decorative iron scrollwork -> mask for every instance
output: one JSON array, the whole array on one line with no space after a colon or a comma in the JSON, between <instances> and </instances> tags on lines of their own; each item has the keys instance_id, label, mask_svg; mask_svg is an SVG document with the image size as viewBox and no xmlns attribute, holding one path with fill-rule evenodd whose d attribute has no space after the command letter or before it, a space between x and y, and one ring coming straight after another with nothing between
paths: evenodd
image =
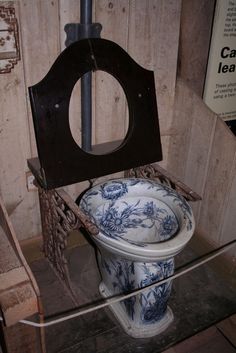
<instances>
[{"instance_id":1,"label":"decorative iron scrollwork","mask_svg":"<svg viewBox=\"0 0 236 353\"><path fill-rule=\"evenodd\" d=\"M52 267L54 271L65 287L69 292L74 302L78 305L78 299L73 289L71 284L67 260L65 256L65 251L67 247L68 238L69 234L72 230L76 230L83 226L92 234L96 235L98 231L97 227L90 220L79 208L66 192L63 190L47 190L38 186L40 205L43 236L43 248L45 255Z\"/></svg>"},{"instance_id":2,"label":"decorative iron scrollwork","mask_svg":"<svg viewBox=\"0 0 236 353\"><path fill-rule=\"evenodd\" d=\"M75 294L71 285L67 260L65 256L65 252L67 245L68 236L71 231L77 229L82 225L79 219L58 194L56 190L46 190L39 187L39 194L42 226L44 242L43 243L43 248L45 255L49 261L60 280L64 283L66 288L69 289L71 295L75 302L77 303Z\"/></svg>"},{"instance_id":3,"label":"decorative iron scrollwork","mask_svg":"<svg viewBox=\"0 0 236 353\"><path fill-rule=\"evenodd\" d=\"M148 178L156 180L165 185L175 190L181 195L188 201L196 201L201 200L201 197L195 192L183 183L181 182L165 170L158 165L156 164L148 164L150 165L146 165L128 170L127 172L126 170L126 176L128 177L145 178L149 179Z\"/></svg>"}]
</instances>

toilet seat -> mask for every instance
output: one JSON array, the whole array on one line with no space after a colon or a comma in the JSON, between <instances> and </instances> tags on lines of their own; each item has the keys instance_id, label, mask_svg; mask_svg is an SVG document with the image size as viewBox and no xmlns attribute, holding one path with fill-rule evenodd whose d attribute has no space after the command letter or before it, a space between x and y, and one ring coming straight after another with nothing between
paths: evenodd
<instances>
[{"instance_id":1,"label":"toilet seat","mask_svg":"<svg viewBox=\"0 0 236 353\"><path fill-rule=\"evenodd\" d=\"M40 186L49 189L55 188L140 166L162 160L162 156L156 99L154 76L153 72L145 69L140 66L119 46L115 43L104 39L92 38L78 41L66 48L59 56L44 79L37 84L29 88L30 97L39 159L27 161ZM123 89L127 99L129 111L129 126L127 134L121 145L112 152L102 155L95 155L85 152L77 145L72 136L69 124L69 106L71 94L75 84L86 72L102 70L114 76L119 82Z\"/></svg>"},{"instance_id":2,"label":"toilet seat","mask_svg":"<svg viewBox=\"0 0 236 353\"><path fill-rule=\"evenodd\" d=\"M178 254L191 238L192 234L191 230L186 232L186 226L188 222L186 218L177 236L163 242L153 243L146 243L145 246L139 246L134 243L130 244L130 243L120 238L118 240L111 238L106 237L101 231L97 236L93 236L93 239L100 249L102 244L102 247L121 256L125 255L126 259L128 257L133 260L146 261L146 262L155 261L158 259L164 259L168 258L168 256L172 257ZM115 251L112 251L114 247Z\"/></svg>"}]
</instances>

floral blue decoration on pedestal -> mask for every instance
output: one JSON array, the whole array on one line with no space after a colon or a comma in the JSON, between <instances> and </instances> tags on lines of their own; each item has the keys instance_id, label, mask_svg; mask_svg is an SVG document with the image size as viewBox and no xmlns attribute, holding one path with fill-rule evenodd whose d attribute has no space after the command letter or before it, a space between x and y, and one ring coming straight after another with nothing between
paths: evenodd
<instances>
[{"instance_id":1,"label":"floral blue decoration on pedestal","mask_svg":"<svg viewBox=\"0 0 236 353\"><path fill-rule=\"evenodd\" d=\"M167 260L159 261L155 263L144 263L134 262L116 257L112 258L101 256L101 270L106 272L103 277L107 283L104 284L107 286L112 285L112 290L117 293L128 293L135 289L144 287L155 282L171 276L174 272L174 259L172 258ZM147 290L139 295L124 300L121 303L125 308L127 314L131 320L135 320L135 316L139 315L139 320L143 325L155 323L162 319L166 312L167 308L167 304L171 291L171 281Z\"/></svg>"},{"instance_id":2,"label":"floral blue decoration on pedestal","mask_svg":"<svg viewBox=\"0 0 236 353\"><path fill-rule=\"evenodd\" d=\"M140 304L142 308L141 313L141 321L144 323L154 323L162 319L166 312L167 308L167 303L171 293L172 282L169 281L161 285L155 287L146 292L140 294ZM144 278L141 282L141 288L162 279L167 278L174 273L174 259L168 259L170 260L160 261L154 264L144 264L143 266ZM153 273L153 269L155 270Z\"/></svg>"},{"instance_id":3,"label":"floral blue decoration on pedestal","mask_svg":"<svg viewBox=\"0 0 236 353\"><path fill-rule=\"evenodd\" d=\"M117 293L127 293L135 289L135 274L134 263L131 261L127 261L123 259L116 260L108 258L106 260L103 256L101 260L102 266L106 271L109 276L111 284L112 282L113 290ZM126 311L129 317L133 320L134 318L134 307L136 300L135 296L124 300L124 301L120 302L124 304Z\"/></svg>"}]
</instances>

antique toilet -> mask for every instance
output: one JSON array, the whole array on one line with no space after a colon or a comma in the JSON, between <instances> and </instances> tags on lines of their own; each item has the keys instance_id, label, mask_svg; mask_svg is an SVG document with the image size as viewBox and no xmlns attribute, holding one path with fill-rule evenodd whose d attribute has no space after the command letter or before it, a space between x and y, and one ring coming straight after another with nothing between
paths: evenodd
<instances>
[{"instance_id":1,"label":"antique toilet","mask_svg":"<svg viewBox=\"0 0 236 353\"><path fill-rule=\"evenodd\" d=\"M115 43L102 39L84 39L73 44L63 51L43 80L29 89L39 158L29 160L28 164L34 175L40 188L47 192L63 186L160 161L162 157L153 71L146 70L133 61L127 53ZM191 208L183 196L170 187L162 184L153 178L129 177L107 180L88 189L80 198L77 214L82 224L87 229L85 219L96 227L97 231L90 235L98 250L98 263L102 279L99 289L102 296L109 297L141 288L170 276L174 273L174 256L180 252L192 237L194 230L194 220ZM127 135L112 152L99 155L84 151L77 145L72 136L69 124L69 102L74 85L87 71L103 70L114 76L120 83L125 93L129 111L129 125ZM149 337L157 334L166 329L173 319L173 313L167 304L171 291L171 280L163 284L147 289L141 293L111 306L112 311L126 332L133 337Z\"/></svg>"},{"instance_id":2,"label":"antique toilet","mask_svg":"<svg viewBox=\"0 0 236 353\"><path fill-rule=\"evenodd\" d=\"M126 293L137 288L141 288L158 280L162 280L174 273L174 256L180 252L193 235L194 223L192 212L190 207L184 199L171 189L154 181L136 178L112 180L95 186L84 194L80 203L82 209L93 221L98 227L100 233L92 238L99 249L99 266L102 276L102 281L99 288L102 295L106 297L121 293ZM173 321L173 314L167 303L171 290L171 281L168 282L125 300L117 304L112 304L112 311L128 334L134 337L150 337L163 331Z\"/></svg>"}]
</instances>

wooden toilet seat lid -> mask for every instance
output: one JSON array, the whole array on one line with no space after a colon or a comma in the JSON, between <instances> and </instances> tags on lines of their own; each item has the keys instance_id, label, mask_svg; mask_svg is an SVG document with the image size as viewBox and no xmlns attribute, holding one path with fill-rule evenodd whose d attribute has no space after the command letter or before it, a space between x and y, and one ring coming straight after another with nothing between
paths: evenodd
<instances>
[{"instance_id":1,"label":"wooden toilet seat lid","mask_svg":"<svg viewBox=\"0 0 236 353\"><path fill-rule=\"evenodd\" d=\"M161 160L162 156L154 79L154 73L139 66L122 48L112 41L97 39L85 39L72 44L61 53L46 76L37 84L29 88L30 97L39 159L28 160L29 167L33 172L41 186L50 189L109 174ZM118 80L124 91L128 103L129 115L129 126L128 131L121 145L112 152L101 155L96 155L83 151L74 140L71 133L69 122L69 107L72 91L76 83L86 72L100 70L110 74Z\"/></svg>"}]
</instances>

